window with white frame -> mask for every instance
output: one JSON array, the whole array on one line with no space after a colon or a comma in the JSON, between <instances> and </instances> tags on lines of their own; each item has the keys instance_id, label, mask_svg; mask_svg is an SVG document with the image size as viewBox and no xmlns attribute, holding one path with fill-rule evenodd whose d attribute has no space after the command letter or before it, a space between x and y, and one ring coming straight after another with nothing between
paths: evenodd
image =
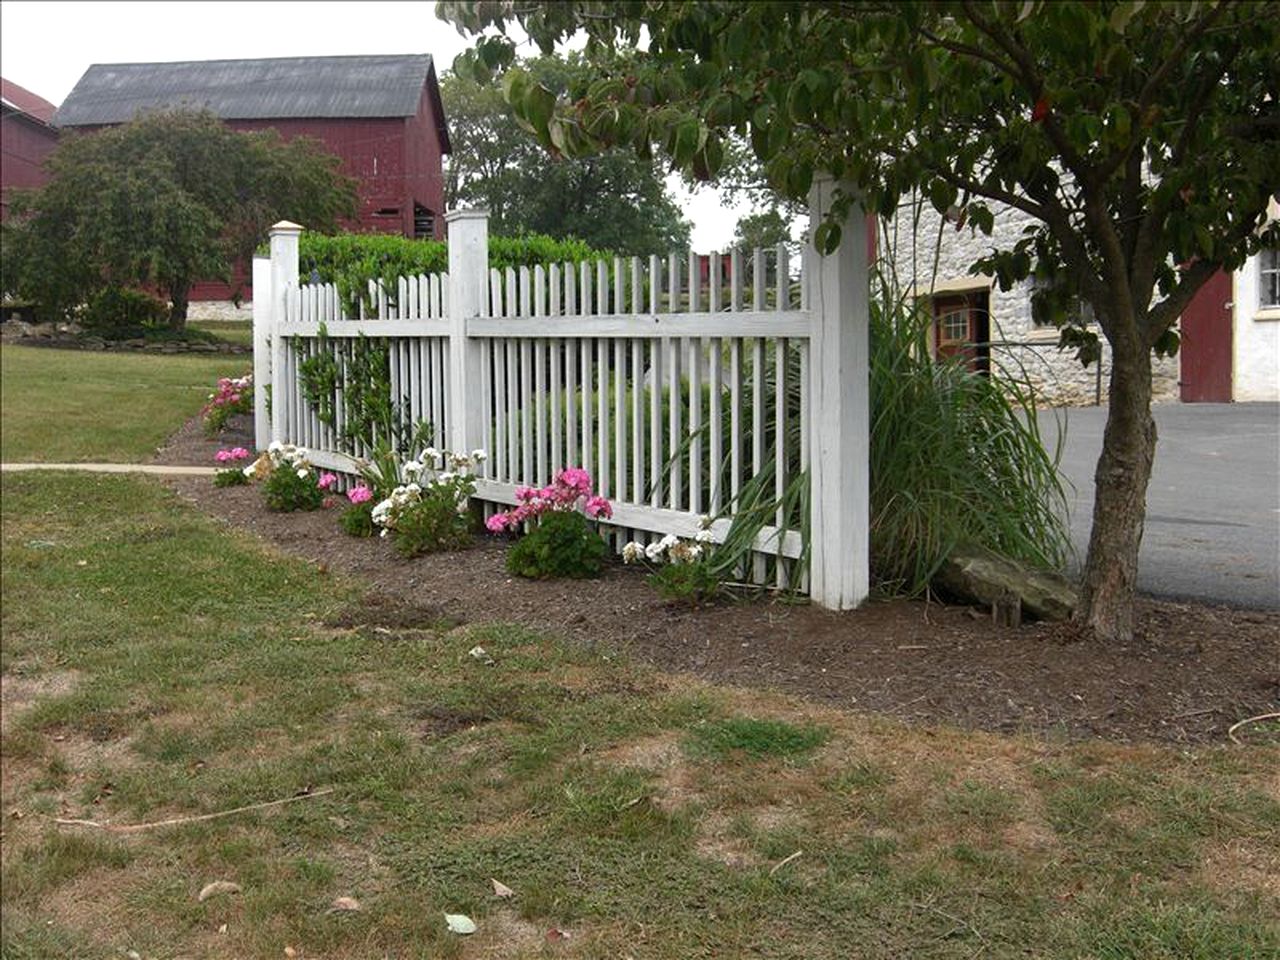
<instances>
[{"instance_id":1,"label":"window with white frame","mask_svg":"<svg viewBox=\"0 0 1280 960\"><path fill-rule=\"evenodd\" d=\"M1259 279L1259 309L1280 309L1280 248L1263 250L1259 255L1258 271Z\"/></svg>"}]
</instances>

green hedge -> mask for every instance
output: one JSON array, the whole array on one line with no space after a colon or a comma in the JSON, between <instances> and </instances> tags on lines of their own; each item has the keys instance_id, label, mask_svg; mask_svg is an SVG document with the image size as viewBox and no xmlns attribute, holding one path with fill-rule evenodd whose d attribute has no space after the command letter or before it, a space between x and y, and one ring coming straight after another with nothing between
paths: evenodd
<instances>
[{"instance_id":1,"label":"green hedge","mask_svg":"<svg viewBox=\"0 0 1280 960\"><path fill-rule=\"evenodd\" d=\"M394 235L348 233L331 236L304 232L300 239L299 270L302 283L335 283L350 316L357 316L360 298L367 298L369 280L381 279L393 297L397 277L447 272L448 266L447 244L442 241L409 239ZM574 239L558 240L544 235L530 234L517 237L493 237L489 239L490 266L499 269L540 264L578 262L609 256L607 252L594 250L585 243Z\"/></svg>"}]
</instances>

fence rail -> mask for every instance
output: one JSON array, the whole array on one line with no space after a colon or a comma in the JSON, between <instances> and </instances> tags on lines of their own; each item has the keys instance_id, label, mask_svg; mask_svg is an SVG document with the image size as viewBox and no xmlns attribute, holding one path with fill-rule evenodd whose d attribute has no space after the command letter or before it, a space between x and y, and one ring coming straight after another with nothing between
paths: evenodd
<instances>
[{"instance_id":1,"label":"fence rail","mask_svg":"<svg viewBox=\"0 0 1280 960\"><path fill-rule=\"evenodd\" d=\"M616 549L630 539L693 535L708 515L714 540L723 541L735 515L750 504L768 504L774 515L759 531L739 576L754 583L810 587L819 603L844 609L865 597L865 528L857 530L858 503L835 500L833 490L857 496L859 465L849 450L865 440L865 289L861 317L823 311L832 301L845 312L859 301L844 288L866 284L865 254L822 259L808 249L798 278L784 248L701 260L691 255L489 269L485 215L465 212L450 214L450 268L447 274L399 278L389 290L373 284L357 318L346 317L335 285L297 283L297 226L280 224L272 232L270 264L255 265L255 285L269 277L268 294L255 309L256 354L270 353L271 439L305 445L318 465L351 475L371 437L354 435L345 419L348 395L366 388L372 362L388 383L397 416L404 422L431 424L437 446L487 451L475 492L487 513L515 502L517 486L544 486L564 466L585 466L615 507L608 537ZM259 445L265 445L266 417L259 416ZM263 356L254 357L262 383ZM846 542L832 543L833 528Z\"/></svg>"}]
</instances>

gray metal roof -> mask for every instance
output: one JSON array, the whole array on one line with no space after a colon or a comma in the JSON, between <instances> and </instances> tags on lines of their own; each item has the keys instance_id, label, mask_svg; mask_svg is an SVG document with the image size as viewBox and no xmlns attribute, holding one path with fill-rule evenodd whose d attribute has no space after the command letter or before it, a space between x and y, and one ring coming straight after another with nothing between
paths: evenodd
<instances>
[{"instance_id":1,"label":"gray metal roof","mask_svg":"<svg viewBox=\"0 0 1280 960\"><path fill-rule=\"evenodd\" d=\"M433 72L430 54L321 57L91 65L58 110L52 123L60 127L122 123L134 119L140 111L178 107L207 108L223 119L334 118L402 117L416 115L424 85Z\"/></svg>"}]
</instances>

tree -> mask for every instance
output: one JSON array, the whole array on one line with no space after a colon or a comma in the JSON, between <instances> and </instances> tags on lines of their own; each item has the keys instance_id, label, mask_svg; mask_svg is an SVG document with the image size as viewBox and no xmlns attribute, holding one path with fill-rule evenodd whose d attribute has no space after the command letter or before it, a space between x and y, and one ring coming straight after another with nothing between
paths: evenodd
<instances>
[{"instance_id":1,"label":"tree","mask_svg":"<svg viewBox=\"0 0 1280 960\"><path fill-rule=\"evenodd\" d=\"M355 183L338 172L339 159L322 151L316 142L300 138L284 143L274 130L258 133L235 132L209 112L169 111L146 114L133 122L97 132L67 136L46 161L51 176L43 188L15 197L12 222L5 225L5 280L54 316L68 317L99 290L150 286L170 299L169 324L177 330L185 326L190 288L199 280L229 279L233 263L250 256L272 222L289 218L321 230L334 230L340 217L355 215Z\"/></svg>"},{"instance_id":2,"label":"tree","mask_svg":"<svg viewBox=\"0 0 1280 960\"><path fill-rule=\"evenodd\" d=\"M482 35L468 61L477 70L507 69L507 96L541 139L573 154L625 143L645 154L655 144L697 177L711 177L723 161L725 136L745 136L776 189L797 200L804 197L816 172L825 171L846 185L836 215L858 200L888 217L903 194L917 188L937 207L990 236L995 202L1026 212L1036 221L1025 237L973 265L1006 287L1035 271L1048 292L1037 304L1062 323L1061 343L1088 363L1098 357L1097 337L1062 314L1061 305L1078 296L1090 303L1113 352L1108 419L1096 476L1094 519L1082 585L1081 621L1100 639L1123 640L1132 636L1137 563L1156 437L1151 411L1151 355L1176 351L1178 315L1210 275L1238 267L1264 244L1280 242L1280 226L1266 221L1280 130L1280 4L1216 2L1023 2L655 3L440 3L439 14ZM588 37L583 57L598 73L587 97L560 99L512 66L508 21L516 21L544 51L581 30ZM840 235L833 216L814 235L820 250L835 249ZM610 70L618 46L635 51L625 70Z\"/></svg>"},{"instance_id":3,"label":"tree","mask_svg":"<svg viewBox=\"0 0 1280 960\"><path fill-rule=\"evenodd\" d=\"M561 239L574 236L597 248L624 254L662 253L688 245L690 227L667 190L664 175L652 158L640 158L630 149L605 150L593 156L567 157L543 148L524 131L497 82L480 83L468 76L445 74L440 86L453 144L446 179L446 197L449 205L469 204L489 209L491 230L503 236L535 231ZM524 62L521 67L549 88L562 93L588 76L585 66L576 58L543 57Z\"/></svg>"},{"instance_id":4,"label":"tree","mask_svg":"<svg viewBox=\"0 0 1280 960\"><path fill-rule=\"evenodd\" d=\"M771 248L781 243L791 243L790 223L777 206L740 217L735 225L734 245L741 248L752 249L757 248Z\"/></svg>"}]
</instances>

